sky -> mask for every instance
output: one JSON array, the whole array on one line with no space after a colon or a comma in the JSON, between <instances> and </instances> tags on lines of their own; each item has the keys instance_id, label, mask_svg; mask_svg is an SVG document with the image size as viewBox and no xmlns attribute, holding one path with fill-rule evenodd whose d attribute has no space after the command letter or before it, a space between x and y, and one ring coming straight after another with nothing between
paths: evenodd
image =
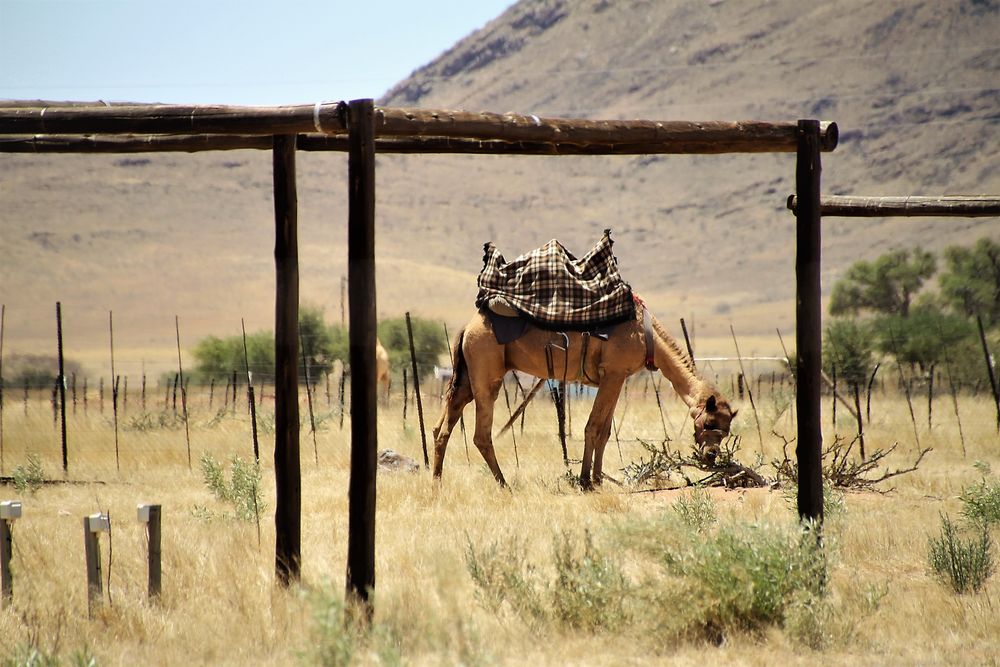
<instances>
[{"instance_id":1,"label":"sky","mask_svg":"<svg viewBox=\"0 0 1000 667\"><path fill-rule=\"evenodd\" d=\"M285 105L379 97L396 83L502 13L514 0L365 0L358 2L325 0L0 0L0 99L157 102L175 104Z\"/></svg>"}]
</instances>

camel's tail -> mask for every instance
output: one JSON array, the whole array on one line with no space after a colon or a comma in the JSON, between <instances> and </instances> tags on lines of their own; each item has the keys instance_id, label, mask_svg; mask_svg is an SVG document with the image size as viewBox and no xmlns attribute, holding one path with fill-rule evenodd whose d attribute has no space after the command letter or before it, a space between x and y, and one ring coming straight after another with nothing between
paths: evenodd
<instances>
[{"instance_id":1,"label":"camel's tail","mask_svg":"<svg viewBox=\"0 0 1000 667\"><path fill-rule=\"evenodd\" d=\"M468 368L464 354L462 349L465 330L464 328L457 333L452 352L452 358L453 370L446 394L447 402L450 402L455 393L463 382L468 382Z\"/></svg>"}]
</instances>

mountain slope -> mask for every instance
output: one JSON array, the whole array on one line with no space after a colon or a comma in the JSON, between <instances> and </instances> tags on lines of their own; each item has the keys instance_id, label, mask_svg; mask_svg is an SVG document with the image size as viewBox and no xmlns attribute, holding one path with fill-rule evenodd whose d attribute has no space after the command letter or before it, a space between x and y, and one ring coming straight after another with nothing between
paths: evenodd
<instances>
[{"instance_id":1,"label":"mountain slope","mask_svg":"<svg viewBox=\"0 0 1000 667\"><path fill-rule=\"evenodd\" d=\"M842 194L999 194L1000 4L994 0L819 3L703 1L523 0L394 87L379 102L386 105L520 112L549 116L709 120L822 118L839 122L842 144L822 159L824 192ZM380 156L378 164L378 299L380 316L415 314L444 319L453 331L470 313L483 242L491 239L510 257L558 237L573 251L584 253L610 226L622 273L668 323L680 315L696 321L702 344L727 340L731 321L742 334L760 336L760 351L774 351L773 328L789 331L793 320L794 221L783 202L794 189L794 155L572 157ZM101 364L111 309L133 364L159 354L173 342L173 314L179 314L188 338L237 332L241 316L251 328L270 328L273 315L273 230L268 153L236 152L193 155L110 156L0 155L0 298L7 306L7 350L49 349L54 338L53 302L62 300L78 332L72 344ZM326 307L330 320L340 319L339 280L346 272L346 169L343 155L298 154L302 298ZM917 244L933 249L1000 234L996 220L824 220L824 290L855 260Z\"/></svg>"}]
</instances>

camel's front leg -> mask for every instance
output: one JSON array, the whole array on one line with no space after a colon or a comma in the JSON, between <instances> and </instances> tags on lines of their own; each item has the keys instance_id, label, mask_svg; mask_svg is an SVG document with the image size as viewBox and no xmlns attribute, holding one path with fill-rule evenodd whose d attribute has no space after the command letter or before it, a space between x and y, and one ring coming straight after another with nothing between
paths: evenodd
<instances>
[{"instance_id":1,"label":"camel's front leg","mask_svg":"<svg viewBox=\"0 0 1000 667\"><path fill-rule=\"evenodd\" d=\"M603 454L610 434L613 415L625 378L624 376L606 375L602 377L592 410L585 429L585 446L580 478L580 483L583 488L589 490L593 485L601 485L602 479ZM593 466L593 482L591 482L591 466Z\"/></svg>"},{"instance_id":2,"label":"camel's front leg","mask_svg":"<svg viewBox=\"0 0 1000 667\"><path fill-rule=\"evenodd\" d=\"M474 393L476 408L476 425L474 437L474 442L500 486L506 487L507 485L496 458L492 440L492 431L494 408L503 378L490 382L488 386L474 388Z\"/></svg>"}]
</instances>

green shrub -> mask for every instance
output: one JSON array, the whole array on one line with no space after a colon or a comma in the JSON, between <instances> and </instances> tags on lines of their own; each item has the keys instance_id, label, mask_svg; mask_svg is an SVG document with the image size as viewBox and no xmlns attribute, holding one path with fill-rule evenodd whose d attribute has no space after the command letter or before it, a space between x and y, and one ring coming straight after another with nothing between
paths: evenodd
<instances>
[{"instance_id":1,"label":"green shrub","mask_svg":"<svg viewBox=\"0 0 1000 667\"><path fill-rule=\"evenodd\" d=\"M717 521L715 501L706 489L692 489L694 490L683 492L671 506L684 525L698 531L706 530Z\"/></svg>"},{"instance_id":2,"label":"green shrub","mask_svg":"<svg viewBox=\"0 0 1000 667\"><path fill-rule=\"evenodd\" d=\"M22 644L16 647L11 655L4 657L0 663L4 667L58 667L65 664L58 654L49 654L37 647L26 644ZM69 656L68 664L74 667L97 667L98 662L87 647L75 652Z\"/></svg>"},{"instance_id":3,"label":"green shrub","mask_svg":"<svg viewBox=\"0 0 1000 667\"><path fill-rule=\"evenodd\" d=\"M44 471L39 455L30 452L27 456L27 465L17 465L12 472L13 483L16 489L21 493L33 493L39 489L44 483L45 477Z\"/></svg>"},{"instance_id":4,"label":"green shrub","mask_svg":"<svg viewBox=\"0 0 1000 667\"><path fill-rule=\"evenodd\" d=\"M946 515L942 515L942 529L940 537L929 537L929 559L931 568L937 577L952 588L957 593L978 592L995 568L992 555L992 541L985 523L976 526L976 535L967 540L962 539L954 525Z\"/></svg>"},{"instance_id":5,"label":"green shrub","mask_svg":"<svg viewBox=\"0 0 1000 667\"><path fill-rule=\"evenodd\" d=\"M469 541L465 560L481 604L497 614L507 608L540 631L549 622L559 628L597 632L619 632L628 627L660 637L693 637L721 642L730 631L762 631L766 626L782 626L794 640L817 648L829 643L832 611L826 597L826 558L813 532L760 525L707 526L707 512L699 511L693 526L673 510L652 520L636 521L613 529L616 549L636 552L634 578L627 575L616 560L598 548L588 532L581 539L562 532L554 538L551 569L528 561L524 544L516 539L496 542L481 550Z\"/></svg>"},{"instance_id":6,"label":"green shrub","mask_svg":"<svg viewBox=\"0 0 1000 667\"><path fill-rule=\"evenodd\" d=\"M495 542L480 551L469 541L466 552L467 568L476 586L476 596L482 605L497 614L505 604L524 620L535 625L551 621L561 627L593 631L615 629L629 620L625 605L632 586L619 566L597 548L588 531L580 544L567 532L555 537L553 543L554 578L548 582L543 578L538 567L527 560L525 546L515 538L504 542Z\"/></svg>"},{"instance_id":7,"label":"green shrub","mask_svg":"<svg viewBox=\"0 0 1000 667\"><path fill-rule=\"evenodd\" d=\"M259 464L246 462L237 455L232 460L230 482L226 482L224 467L208 453L203 453L200 463L205 483L218 499L233 506L236 518L245 521L259 520L260 515L266 511L266 505L263 500L260 487L261 471Z\"/></svg>"},{"instance_id":8,"label":"green shrub","mask_svg":"<svg viewBox=\"0 0 1000 667\"><path fill-rule=\"evenodd\" d=\"M984 477L980 482L964 489L960 497L963 504L962 514L971 522L976 523L995 524L1000 522L1000 482L989 481Z\"/></svg>"},{"instance_id":9,"label":"green shrub","mask_svg":"<svg viewBox=\"0 0 1000 667\"><path fill-rule=\"evenodd\" d=\"M355 646L359 638L356 628L351 624L347 612L347 606L343 600L329 591L321 589L307 591L307 598L311 615L311 640L307 655L303 656L309 663L333 667L350 666L355 653Z\"/></svg>"},{"instance_id":10,"label":"green shrub","mask_svg":"<svg viewBox=\"0 0 1000 667\"><path fill-rule=\"evenodd\" d=\"M122 429L126 431L146 432L163 429L166 430L178 430L184 426L184 420L182 415L165 411L156 413L143 412L135 416L129 417Z\"/></svg>"},{"instance_id":11,"label":"green shrub","mask_svg":"<svg viewBox=\"0 0 1000 667\"><path fill-rule=\"evenodd\" d=\"M695 613L689 629L701 629L711 635L733 629L755 631L772 624L782 624L792 602L803 604L812 598L820 598L825 594L826 564L822 550L811 531L794 533L765 525L722 526L715 533L692 539L677 552L671 551L662 553L662 561L667 573L681 579L686 587L688 602Z\"/></svg>"},{"instance_id":12,"label":"green shrub","mask_svg":"<svg viewBox=\"0 0 1000 667\"><path fill-rule=\"evenodd\" d=\"M561 625L579 629L592 630L605 629L612 630L628 622L625 603L631 587L619 565L596 548L589 530L584 537L582 548L578 547L570 534L564 533L554 541L553 551L556 576L550 590L551 602L555 616Z\"/></svg>"},{"instance_id":13,"label":"green shrub","mask_svg":"<svg viewBox=\"0 0 1000 667\"><path fill-rule=\"evenodd\" d=\"M844 492L833 485L829 479L824 478L823 483L823 515L825 520L833 519L844 516L847 510ZM790 485L785 485L782 492L785 501L794 512L798 513L798 491L796 486Z\"/></svg>"},{"instance_id":14,"label":"green shrub","mask_svg":"<svg viewBox=\"0 0 1000 667\"><path fill-rule=\"evenodd\" d=\"M527 560L525 544L514 537L504 542L494 542L480 551L468 538L465 556L467 569L476 587L475 593L478 601L486 608L495 613L499 612L505 602L518 614L528 619L544 619L546 615L544 608L535 566Z\"/></svg>"}]
</instances>

